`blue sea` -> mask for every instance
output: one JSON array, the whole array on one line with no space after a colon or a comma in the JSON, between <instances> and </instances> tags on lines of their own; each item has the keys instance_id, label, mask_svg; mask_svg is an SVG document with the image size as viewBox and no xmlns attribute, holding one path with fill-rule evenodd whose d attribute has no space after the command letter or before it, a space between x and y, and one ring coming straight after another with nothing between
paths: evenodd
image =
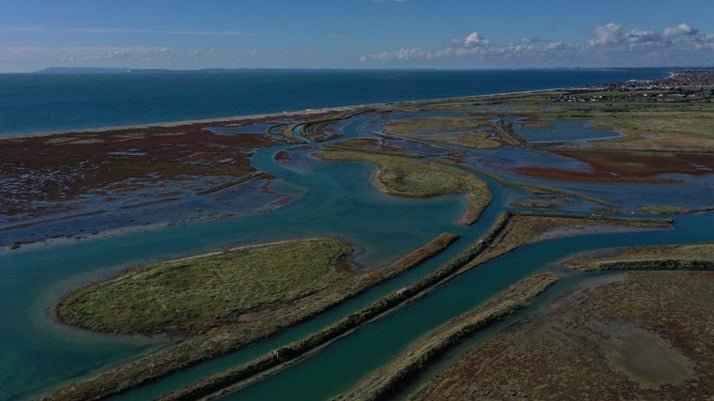
<instances>
[{"instance_id":1,"label":"blue sea","mask_svg":"<svg viewBox=\"0 0 714 401\"><path fill-rule=\"evenodd\" d=\"M81 129L258 114L360 104L463 96L577 86L634 79L651 79L665 77L671 71L664 69L615 69L595 70L576 69L572 70L465 70L461 71L427 70L253 70L170 72L29 74L0 74L0 135L6 135Z\"/></svg>"}]
</instances>

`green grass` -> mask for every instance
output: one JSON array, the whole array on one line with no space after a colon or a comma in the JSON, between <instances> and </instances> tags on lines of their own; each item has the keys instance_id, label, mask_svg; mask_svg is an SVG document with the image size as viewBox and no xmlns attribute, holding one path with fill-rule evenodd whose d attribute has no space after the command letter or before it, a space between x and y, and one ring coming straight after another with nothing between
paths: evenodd
<instances>
[{"instance_id":1,"label":"green grass","mask_svg":"<svg viewBox=\"0 0 714 401\"><path fill-rule=\"evenodd\" d=\"M339 150L327 150L319 152L318 157L327 160L350 160L370 162L379 165L379 169L374 177L375 184L386 192L394 195L412 197L428 197L447 194L460 193L468 195L470 204L466 214L461 221L469 224L476 220L483 209L487 206L491 199L491 195L487 185L476 177L463 171L437 164L423 162L413 158L391 155Z\"/></svg>"},{"instance_id":2,"label":"green grass","mask_svg":"<svg viewBox=\"0 0 714 401\"><path fill-rule=\"evenodd\" d=\"M606 250L591 252L574 256L562 262L562 264L571 268L579 270L599 270L608 264L619 263L649 261L677 260L682 261L710 261L714 260L714 242L705 243L674 245L646 246Z\"/></svg>"},{"instance_id":3,"label":"green grass","mask_svg":"<svg viewBox=\"0 0 714 401\"><path fill-rule=\"evenodd\" d=\"M541 215L517 214L512 216L508 224L504 229L501 235L496 238L486 251L479 255L476 260L483 262L507 253L526 244L554 238L560 238L598 232L615 232L641 228L646 229L663 229L671 227L669 220L655 219L621 218L596 218L573 215Z\"/></svg>"},{"instance_id":4,"label":"green grass","mask_svg":"<svg viewBox=\"0 0 714 401\"><path fill-rule=\"evenodd\" d=\"M637 210L642 213L655 214L661 215L678 214L686 214L691 212L691 210L680 206L660 205L656 206L643 206L638 208Z\"/></svg>"},{"instance_id":5,"label":"green grass","mask_svg":"<svg viewBox=\"0 0 714 401\"><path fill-rule=\"evenodd\" d=\"M662 91L635 90L621 93L605 91L572 92L577 97L630 95L637 99L623 100L615 99L597 102L580 102L576 103L556 102L548 98L555 95L570 94L571 92L554 93L519 94L498 96L499 103L524 105L531 104L538 105L539 108L527 112L519 110L520 113L535 116L547 121L580 119L593 121L602 126L622 131L629 139L652 133L681 135L702 138L714 139L714 103L706 101L691 101L687 100L672 102L641 101L637 100L643 93L654 94ZM543 111L542 106L557 106L555 111ZM513 110L508 112L518 114Z\"/></svg>"},{"instance_id":6,"label":"green grass","mask_svg":"<svg viewBox=\"0 0 714 401\"><path fill-rule=\"evenodd\" d=\"M672 112L657 110L645 111L618 113L613 114L597 113L593 114L593 119L598 122L603 124L628 133L654 133L691 135L706 138L714 138L714 115L711 110L703 111L678 111Z\"/></svg>"},{"instance_id":7,"label":"green grass","mask_svg":"<svg viewBox=\"0 0 714 401\"><path fill-rule=\"evenodd\" d=\"M343 268L351 249L348 245L333 239L314 239L264 245L228 251L219 254L150 265L119 277L78 291L59 305L57 312L61 320L73 325L104 332L134 333L171 332L198 332L236 319L246 312L258 312L281 306L320 292L345 293L360 280L362 275L350 272Z\"/></svg>"},{"instance_id":8,"label":"green grass","mask_svg":"<svg viewBox=\"0 0 714 401\"><path fill-rule=\"evenodd\" d=\"M403 119L391 121L385 124L385 132L395 135L406 135L421 132L438 131L436 132L453 131L461 131L467 129L474 129L481 125L489 125L488 119L480 117L473 117L469 118L457 117L452 118L444 117L434 117L432 118L419 118Z\"/></svg>"}]
</instances>

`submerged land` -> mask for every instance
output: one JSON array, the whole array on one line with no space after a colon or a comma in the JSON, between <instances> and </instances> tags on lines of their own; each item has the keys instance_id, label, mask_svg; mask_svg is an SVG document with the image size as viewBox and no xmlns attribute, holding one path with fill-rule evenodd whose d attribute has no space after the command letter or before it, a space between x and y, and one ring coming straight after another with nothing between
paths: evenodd
<instances>
[{"instance_id":1,"label":"submerged land","mask_svg":"<svg viewBox=\"0 0 714 401\"><path fill-rule=\"evenodd\" d=\"M301 113L0 139L0 188L10 196L0 199L0 248L9 253L57 240L88 241L87 237L122 230L267 216L297 204L307 191L281 175L309 176L320 169L340 169L352 162L371 165L371 184L382 196L417 200L451 195L464 200L460 215L452 221L432 222L451 228L407 253L393 255L386 264L365 267L357 262L363 249L334 234L231 247L206 254L132 267L117 274L67 289L53 311L59 324L111 335L168 336L169 343L120 365L98 370L40 395L43 400L97 400L125 393L284 332L410 273L403 286L353 308L311 332L249 360L189 382L162 395L164 401L226 397L307 360L341 338L359 335L359 329L421 302L479 270L487 270L501 259L522 254L519 264L534 263L553 243L575 248L558 250L569 257L556 265L546 262L521 276L505 274L501 292L439 322L405 346L401 353L337 394L325 394L325 399L386 400L396 397L415 399L602 399L707 399L713 388L711 332L713 243L667 244L653 234L651 246L618 248L571 255L579 247L598 249L597 237L632 238L640 233L674 233L660 236L685 241L691 232L677 236L683 217L709 216L714 205L712 182L714 171L714 80L711 73L678 73L660 81L616 83L587 88L360 106ZM462 346L505 320L514 322L469 347ZM579 237L592 239L592 247L562 241ZM417 269L430 260L439 261L427 271Z\"/></svg>"}]
</instances>

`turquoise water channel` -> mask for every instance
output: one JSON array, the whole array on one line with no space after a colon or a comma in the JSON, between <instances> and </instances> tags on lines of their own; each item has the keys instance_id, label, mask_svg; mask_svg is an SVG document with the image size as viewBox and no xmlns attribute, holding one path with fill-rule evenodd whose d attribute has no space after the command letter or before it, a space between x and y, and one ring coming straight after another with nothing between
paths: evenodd
<instances>
[{"instance_id":1,"label":"turquoise water channel","mask_svg":"<svg viewBox=\"0 0 714 401\"><path fill-rule=\"evenodd\" d=\"M243 243L317 236L338 236L354 244L357 251L355 262L366 267L379 267L424 244L441 232L460 230L455 224L465 209L465 199L460 196L446 196L424 200L404 199L387 196L373 188L369 179L374 170L374 166L349 162L326 163L304 156L300 171L281 168L276 164L268 170L305 189L305 194L294 202L271 214L169 227L148 231L112 235L75 242L28 246L15 251L3 250L0 256L0 315L4 317L4 324L0 326L0 399L13 399L86 373L109 364L118 363L166 342L166 339L126 338L92 334L68 328L54 323L51 312L53 305L61 294L81 284L109 276L128 266L223 248ZM274 150L256 156L256 165L272 160Z\"/></svg>"}]
</instances>

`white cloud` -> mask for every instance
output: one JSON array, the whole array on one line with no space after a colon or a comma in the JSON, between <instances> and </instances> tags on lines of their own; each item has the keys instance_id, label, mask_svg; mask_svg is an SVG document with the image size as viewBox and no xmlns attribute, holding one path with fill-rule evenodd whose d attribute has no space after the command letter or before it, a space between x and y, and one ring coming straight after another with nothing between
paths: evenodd
<instances>
[{"instance_id":1,"label":"white cloud","mask_svg":"<svg viewBox=\"0 0 714 401\"><path fill-rule=\"evenodd\" d=\"M523 38L516 41L503 43L490 40L480 33L475 31L460 39L452 39L443 47L432 50L420 48L403 48L396 50L364 55L359 58L361 62L399 62L447 59L457 60L470 58L494 63L500 60L519 60L532 64L538 61L566 59L578 64L585 60L593 60L598 59L606 61L627 62L638 57L650 63L654 60L670 61L670 57L693 56L707 57L711 60L713 55L701 52L706 49L714 49L714 34L700 34L698 30L685 23L668 27L660 31L633 28L627 31L619 24L613 22L592 28L593 39L578 43L567 43L538 38Z\"/></svg>"},{"instance_id":2,"label":"white cloud","mask_svg":"<svg viewBox=\"0 0 714 401\"><path fill-rule=\"evenodd\" d=\"M649 31L634 29L627 33L626 38L627 43L649 43L661 41L661 35L653 31Z\"/></svg>"},{"instance_id":3,"label":"white cloud","mask_svg":"<svg viewBox=\"0 0 714 401\"><path fill-rule=\"evenodd\" d=\"M547 43L544 47L544 50L549 51L558 51L567 49L567 45L565 43L557 41Z\"/></svg>"},{"instance_id":4,"label":"white cloud","mask_svg":"<svg viewBox=\"0 0 714 401\"><path fill-rule=\"evenodd\" d=\"M147 60L166 59L170 59L172 55L172 49L165 47L137 46L120 47L80 47L44 48L42 54L46 56L53 57L64 63L82 63L108 60L131 59Z\"/></svg>"},{"instance_id":5,"label":"white cloud","mask_svg":"<svg viewBox=\"0 0 714 401\"><path fill-rule=\"evenodd\" d=\"M622 30L622 26L618 24L612 23L608 23L608 24L594 28L594 32L596 36L596 38L589 41L590 46L602 46L616 44L621 43L623 36Z\"/></svg>"},{"instance_id":6,"label":"white cloud","mask_svg":"<svg viewBox=\"0 0 714 401\"><path fill-rule=\"evenodd\" d=\"M630 48L639 47L646 45L657 47L667 47L673 45L673 41L677 36L688 37L694 37L698 32L698 30L685 23L680 24L676 26L668 26L661 32L634 28L627 32L624 32L621 25L613 23L608 24L594 28L593 31L596 37L588 42L590 46L597 47L609 47L626 46Z\"/></svg>"},{"instance_id":7,"label":"white cloud","mask_svg":"<svg viewBox=\"0 0 714 401\"><path fill-rule=\"evenodd\" d=\"M695 48L702 50L706 50L709 49L714 50L714 33L709 33L711 34L702 35L698 36L695 40Z\"/></svg>"},{"instance_id":8,"label":"white cloud","mask_svg":"<svg viewBox=\"0 0 714 401\"><path fill-rule=\"evenodd\" d=\"M360 59L363 63L370 60L385 61L408 61L427 58L428 54L422 48L403 48L393 51L385 51L375 54L361 56Z\"/></svg>"},{"instance_id":9,"label":"white cloud","mask_svg":"<svg viewBox=\"0 0 714 401\"><path fill-rule=\"evenodd\" d=\"M613 23L608 24L594 28L593 31L596 37L587 43L593 47L613 48L614 47L626 47L633 48L656 44L669 46L671 43L666 39L664 35L654 31L634 28L627 32L624 32L621 25Z\"/></svg>"},{"instance_id":10,"label":"white cloud","mask_svg":"<svg viewBox=\"0 0 714 401\"><path fill-rule=\"evenodd\" d=\"M664 36L672 36L683 35L687 36L696 35L699 31L685 23L682 23L675 27L669 26L665 28L664 32Z\"/></svg>"},{"instance_id":11,"label":"white cloud","mask_svg":"<svg viewBox=\"0 0 714 401\"><path fill-rule=\"evenodd\" d=\"M482 36L477 32L471 32L463 41L463 47L469 48L473 47L489 45L490 41Z\"/></svg>"},{"instance_id":12,"label":"white cloud","mask_svg":"<svg viewBox=\"0 0 714 401\"><path fill-rule=\"evenodd\" d=\"M500 44L493 42L477 32L472 32L462 39L453 39L448 46L432 51L427 51L421 48L402 48L395 51L385 51L374 54L360 56L360 62L377 61L387 62L394 61L431 60L446 58L455 58L504 56L514 54L525 54L529 53L538 54L561 51L568 47L565 43L533 38L525 38L515 42Z\"/></svg>"}]
</instances>

